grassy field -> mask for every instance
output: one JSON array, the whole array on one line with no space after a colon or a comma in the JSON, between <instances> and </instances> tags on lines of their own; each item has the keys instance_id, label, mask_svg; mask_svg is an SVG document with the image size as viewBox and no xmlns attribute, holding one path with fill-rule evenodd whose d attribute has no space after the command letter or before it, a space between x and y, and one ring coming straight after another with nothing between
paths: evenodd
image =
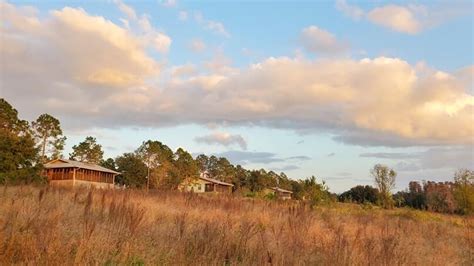
<instances>
[{"instance_id":1,"label":"grassy field","mask_svg":"<svg viewBox=\"0 0 474 266\"><path fill-rule=\"evenodd\" d=\"M226 196L202 196L172 192L73 190L25 186L25 187L0 187L0 264L38 264L47 265L96 264L113 265L117 264L216 265L393 265L407 264L428 265L474 265L474 219L470 217L450 216L404 209L385 210L349 204L336 204L312 209L302 203L269 201Z\"/></svg>"}]
</instances>

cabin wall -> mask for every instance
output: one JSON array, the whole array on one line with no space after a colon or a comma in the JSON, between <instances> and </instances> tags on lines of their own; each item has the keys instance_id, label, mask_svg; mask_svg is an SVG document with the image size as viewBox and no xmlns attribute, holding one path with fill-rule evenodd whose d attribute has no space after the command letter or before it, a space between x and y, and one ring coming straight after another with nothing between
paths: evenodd
<instances>
[{"instance_id":1,"label":"cabin wall","mask_svg":"<svg viewBox=\"0 0 474 266\"><path fill-rule=\"evenodd\" d=\"M183 185L182 190L186 191L187 192L204 193L206 184L208 184L210 183L203 180L199 179L198 180L194 180L188 183Z\"/></svg>"},{"instance_id":2,"label":"cabin wall","mask_svg":"<svg viewBox=\"0 0 474 266\"><path fill-rule=\"evenodd\" d=\"M114 178L114 174L85 169L77 169L76 172L76 180L78 180L96 182L106 183L113 184Z\"/></svg>"},{"instance_id":3,"label":"cabin wall","mask_svg":"<svg viewBox=\"0 0 474 266\"><path fill-rule=\"evenodd\" d=\"M73 178L73 168L53 168L51 169L45 169L45 175L47 176L49 181L54 180L72 180Z\"/></svg>"}]
</instances>

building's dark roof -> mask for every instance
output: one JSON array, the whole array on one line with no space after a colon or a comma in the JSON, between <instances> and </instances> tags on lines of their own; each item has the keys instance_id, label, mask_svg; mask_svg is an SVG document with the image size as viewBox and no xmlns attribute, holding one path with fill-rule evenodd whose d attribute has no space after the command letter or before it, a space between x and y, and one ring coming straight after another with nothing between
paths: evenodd
<instances>
[{"instance_id":1,"label":"building's dark roof","mask_svg":"<svg viewBox=\"0 0 474 266\"><path fill-rule=\"evenodd\" d=\"M59 168L79 168L97 171L110 173L115 174L120 174L120 173L103 167L98 165L71 160L63 159L57 159L52 161L45 164L44 163L44 168L48 169Z\"/></svg>"}]
</instances>

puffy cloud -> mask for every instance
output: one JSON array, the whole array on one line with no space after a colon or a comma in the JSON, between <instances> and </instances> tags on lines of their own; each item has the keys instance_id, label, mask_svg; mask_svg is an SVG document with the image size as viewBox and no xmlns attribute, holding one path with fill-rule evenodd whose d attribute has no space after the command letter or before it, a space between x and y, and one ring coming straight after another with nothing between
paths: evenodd
<instances>
[{"instance_id":1,"label":"puffy cloud","mask_svg":"<svg viewBox=\"0 0 474 266\"><path fill-rule=\"evenodd\" d=\"M195 140L196 142L210 144L216 144L226 146L228 146L236 144L240 146L243 150L247 150L247 143L245 139L240 135L238 134L234 135L229 133L223 132L214 132L214 133L204 136L196 137Z\"/></svg>"},{"instance_id":2,"label":"puffy cloud","mask_svg":"<svg viewBox=\"0 0 474 266\"><path fill-rule=\"evenodd\" d=\"M412 34L418 33L422 27L421 23L417 19L414 11L406 7L394 5L387 5L382 7L378 7L372 10L367 14L367 18L372 22L379 25L390 28L396 31Z\"/></svg>"},{"instance_id":3,"label":"puffy cloud","mask_svg":"<svg viewBox=\"0 0 474 266\"><path fill-rule=\"evenodd\" d=\"M316 26L310 26L303 29L300 38L303 45L306 50L310 52L321 54L335 54L340 53L346 50L348 46L345 44L337 40L335 36L329 32Z\"/></svg>"},{"instance_id":4,"label":"puffy cloud","mask_svg":"<svg viewBox=\"0 0 474 266\"><path fill-rule=\"evenodd\" d=\"M182 78L180 77L195 75L197 72L196 66L194 64L188 63L188 64L177 66L171 68L171 76L174 78Z\"/></svg>"},{"instance_id":5,"label":"puffy cloud","mask_svg":"<svg viewBox=\"0 0 474 266\"><path fill-rule=\"evenodd\" d=\"M120 0L113 1L122 13L126 15L128 19L121 19L121 21L124 25L127 30L133 30L140 33L139 37L141 42L142 42L147 46L153 47L157 51L160 53L167 53L171 45L172 41L170 37L163 33L154 29L150 21L150 17L148 15L144 14L139 17L133 8L125 4Z\"/></svg>"},{"instance_id":6,"label":"puffy cloud","mask_svg":"<svg viewBox=\"0 0 474 266\"><path fill-rule=\"evenodd\" d=\"M337 141L365 145L445 145L474 143L472 80L474 67L469 67L449 73L412 65L400 59L381 57L361 60L339 59L307 60L303 58L269 58L258 63L238 69L231 66L231 61L219 54L203 66L178 66L159 71L159 63L146 54L149 43L136 31L115 24L101 17L88 15L83 9L63 8L41 18L31 8L18 8L2 2L1 55L7 64L2 67L2 95L29 118L37 117L39 110L60 117L68 127L103 127L144 126L155 127L191 123L207 124L250 125L291 129L304 133L321 132L332 134ZM143 29L149 28L144 21Z\"/></svg>"},{"instance_id":7,"label":"puffy cloud","mask_svg":"<svg viewBox=\"0 0 474 266\"><path fill-rule=\"evenodd\" d=\"M156 33L152 40L153 46L158 52L162 53L166 53L168 52L171 45L172 41L170 37L164 34L160 33Z\"/></svg>"},{"instance_id":8,"label":"puffy cloud","mask_svg":"<svg viewBox=\"0 0 474 266\"><path fill-rule=\"evenodd\" d=\"M336 3L336 8L346 15L356 20L363 18L377 25L396 31L409 34L416 34L426 29L460 16L467 15L472 6L467 2L442 2L436 5L429 7L422 5L415 5L411 4L406 6L392 4L376 7L370 10L366 11L355 5L350 5L344 0L338 0Z\"/></svg>"}]
</instances>

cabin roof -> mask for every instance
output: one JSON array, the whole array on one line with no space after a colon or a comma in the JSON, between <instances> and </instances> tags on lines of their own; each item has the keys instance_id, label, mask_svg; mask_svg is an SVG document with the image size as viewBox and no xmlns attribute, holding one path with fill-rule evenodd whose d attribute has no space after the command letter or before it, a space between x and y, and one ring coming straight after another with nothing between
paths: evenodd
<instances>
[{"instance_id":1,"label":"cabin roof","mask_svg":"<svg viewBox=\"0 0 474 266\"><path fill-rule=\"evenodd\" d=\"M287 190L277 187L273 187L269 189L271 189L277 191L277 192L288 193L292 194L294 192Z\"/></svg>"},{"instance_id":2,"label":"cabin roof","mask_svg":"<svg viewBox=\"0 0 474 266\"><path fill-rule=\"evenodd\" d=\"M215 179L208 177L205 175L201 175L199 178L206 181L217 184L227 186L232 186L232 187L235 185L225 182Z\"/></svg>"},{"instance_id":3,"label":"cabin roof","mask_svg":"<svg viewBox=\"0 0 474 266\"><path fill-rule=\"evenodd\" d=\"M115 174L120 174L120 173L95 164L80 162L72 160L64 159L57 159L44 164L44 168L48 169L61 168L80 168L90 170Z\"/></svg>"}]
</instances>

